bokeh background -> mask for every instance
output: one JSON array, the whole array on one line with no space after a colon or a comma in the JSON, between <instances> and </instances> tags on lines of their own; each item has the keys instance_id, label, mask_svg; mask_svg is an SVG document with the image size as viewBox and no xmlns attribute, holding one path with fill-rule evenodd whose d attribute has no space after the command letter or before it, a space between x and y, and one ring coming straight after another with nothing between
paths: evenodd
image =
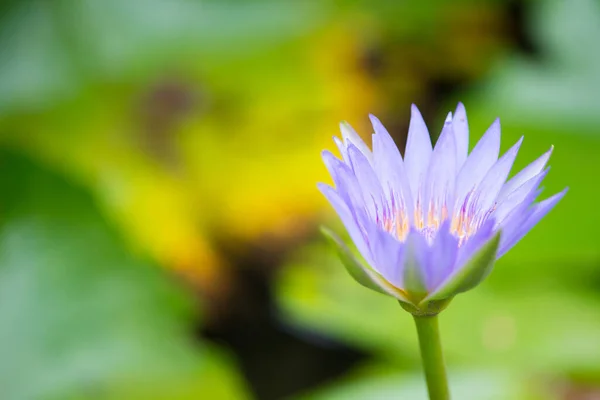
<instances>
[{"instance_id":1,"label":"bokeh background","mask_svg":"<svg viewBox=\"0 0 600 400\"><path fill-rule=\"evenodd\" d=\"M475 291L459 296L440 318L455 399L600 400L600 250L597 176L600 171L600 4L595 0L431 1L335 0L289 2L269 0L5 0L0 7L0 396L3 400L124 399L425 399L412 320L395 302L355 284L317 232L320 223L344 231L314 184L329 179L320 159L320 150L332 147L339 120L347 120L368 139L368 112L379 116L401 147L405 143L411 102L419 105L432 132L439 132L445 116L461 99L467 107L473 144L495 118L501 116L504 149L526 134L515 170L555 145L544 197L570 185L569 195L498 265L492 276Z\"/></svg>"}]
</instances>

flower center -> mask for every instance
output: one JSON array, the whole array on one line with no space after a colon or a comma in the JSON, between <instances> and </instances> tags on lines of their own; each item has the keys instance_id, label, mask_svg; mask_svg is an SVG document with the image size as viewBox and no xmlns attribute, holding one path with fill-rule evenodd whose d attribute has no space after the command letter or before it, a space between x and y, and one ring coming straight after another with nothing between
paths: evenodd
<instances>
[{"instance_id":1,"label":"flower center","mask_svg":"<svg viewBox=\"0 0 600 400\"><path fill-rule=\"evenodd\" d=\"M433 203L429 203L427 213L423 213L418 201L413 216L412 226L418 230L427 240L431 245L441 225L450 217L450 231L455 237L459 239L459 246L465 243L467 239L477 232L483 223L495 209L495 205L491 209L483 211L477 205L477 199L473 197L474 191L470 191L467 195L462 205L458 208L449 216L448 208L444 203L440 206ZM411 222L404 206L397 207L393 203L390 212L384 213L383 218L378 218L378 222L381 227L401 241L405 241L410 231Z\"/></svg>"}]
</instances>

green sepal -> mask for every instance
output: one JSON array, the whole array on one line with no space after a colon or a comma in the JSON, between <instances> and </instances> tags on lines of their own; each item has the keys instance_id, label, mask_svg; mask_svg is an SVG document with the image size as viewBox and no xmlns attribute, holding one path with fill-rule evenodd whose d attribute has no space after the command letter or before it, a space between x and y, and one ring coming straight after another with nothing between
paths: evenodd
<instances>
[{"instance_id":1,"label":"green sepal","mask_svg":"<svg viewBox=\"0 0 600 400\"><path fill-rule=\"evenodd\" d=\"M399 301L400 304L403 309L415 316L423 317L426 316L434 316L438 314L446 308L452 299L453 298L448 298L441 300L435 300L429 301L423 304L419 304L419 306L415 306L412 304Z\"/></svg>"},{"instance_id":2,"label":"green sepal","mask_svg":"<svg viewBox=\"0 0 600 400\"><path fill-rule=\"evenodd\" d=\"M336 250L343 264L350 275L361 285L377 292L394 297L400 301L406 303L411 303L400 289L396 288L388 282L378 273L369 267L356 258L345 244L337 235L327 228L321 226L321 231L327 239L333 246Z\"/></svg>"},{"instance_id":3,"label":"green sepal","mask_svg":"<svg viewBox=\"0 0 600 400\"><path fill-rule=\"evenodd\" d=\"M435 300L442 300L454 297L457 294L471 289L479 284L491 271L495 261L500 239L500 231L495 236L486 243L482 247L459 271L451 276L437 289L422 300L419 306L424 305L428 302Z\"/></svg>"}]
</instances>

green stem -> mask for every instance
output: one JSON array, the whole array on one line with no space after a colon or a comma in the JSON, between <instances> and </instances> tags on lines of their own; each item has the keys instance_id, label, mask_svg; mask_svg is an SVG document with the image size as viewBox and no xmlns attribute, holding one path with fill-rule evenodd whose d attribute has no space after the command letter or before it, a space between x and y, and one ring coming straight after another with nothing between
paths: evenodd
<instances>
[{"instance_id":1,"label":"green stem","mask_svg":"<svg viewBox=\"0 0 600 400\"><path fill-rule=\"evenodd\" d=\"M431 316L418 316L414 315L419 341L420 349L428 390L430 400L449 400L450 398L446 373L443 357L438 326L438 319L437 315Z\"/></svg>"}]
</instances>

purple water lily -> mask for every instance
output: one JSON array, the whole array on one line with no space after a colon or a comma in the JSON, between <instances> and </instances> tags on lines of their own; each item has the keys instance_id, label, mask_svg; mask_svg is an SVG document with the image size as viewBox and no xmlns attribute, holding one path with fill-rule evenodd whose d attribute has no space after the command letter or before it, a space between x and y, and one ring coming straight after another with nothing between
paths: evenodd
<instances>
[{"instance_id":1,"label":"purple water lily","mask_svg":"<svg viewBox=\"0 0 600 400\"><path fill-rule=\"evenodd\" d=\"M473 287L489 274L495 261L511 248L558 203L567 189L539 203L533 203L540 192L539 185L548 172L547 164L552 148L507 181L512 166L522 142L522 138L500 157L500 122L496 120L468 155L469 135L465 107L459 103L454 115L449 114L433 149L427 128L417 107L413 105L404 159L388 132L376 117L370 116L374 131L371 151L355 131L346 123L341 124L342 139L333 137L341 154L340 160L327 150L322 155L336 188L320 183L319 188L335 209L367 265L353 258L336 236L328 233L340 247L348 270L363 285L395 297L405 304L423 310Z\"/></svg>"}]
</instances>

